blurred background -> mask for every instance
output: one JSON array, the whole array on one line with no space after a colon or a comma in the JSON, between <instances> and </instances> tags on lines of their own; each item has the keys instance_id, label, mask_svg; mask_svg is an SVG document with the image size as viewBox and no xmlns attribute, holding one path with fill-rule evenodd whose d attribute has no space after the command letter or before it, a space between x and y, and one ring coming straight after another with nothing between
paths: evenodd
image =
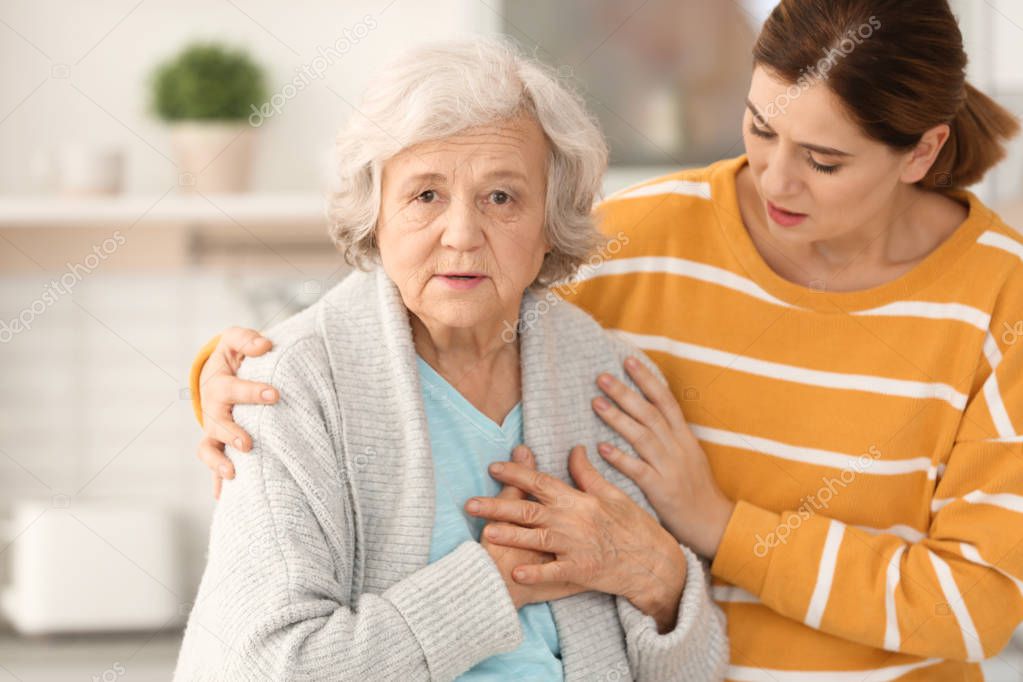
<instances>
[{"instance_id":1,"label":"blurred background","mask_svg":"<svg viewBox=\"0 0 1023 682\"><path fill-rule=\"evenodd\" d=\"M181 630L201 574L213 502L208 472L193 456L200 433L189 404L187 370L196 348L228 324L266 328L310 303L347 272L325 238L324 193L332 184L332 139L374 71L404 48L422 41L477 34L509 34L583 92L610 140L613 157L607 192L647 177L741 153L740 122L750 68L750 48L772 0L310 0L289 4L260 0L0 0L0 382L0 680L167 680L172 672ZM971 81L1018 113L1023 107L1023 4L1009 0L956 0L971 59ZM1007 159L977 191L1013 224L1023 226L1023 148L1017 142ZM1023 680L1023 659L1014 646L987 664L988 679Z\"/></svg>"}]
</instances>

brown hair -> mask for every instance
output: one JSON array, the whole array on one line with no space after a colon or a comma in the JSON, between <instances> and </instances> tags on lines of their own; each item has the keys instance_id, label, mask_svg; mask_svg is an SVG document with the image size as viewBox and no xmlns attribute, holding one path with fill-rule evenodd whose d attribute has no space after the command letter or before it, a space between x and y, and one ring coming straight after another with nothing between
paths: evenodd
<instances>
[{"instance_id":1,"label":"brown hair","mask_svg":"<svg viewBox=\"0 0 1023 682\"><path fill-rule=\"evenodd\" d=\"M959 27L947 0L782 0L768 17L753 50L754 62L784 80L802 85L821 79L839 97L856 123L870 137L901 151L913 148L928 129L945 122L952 130L929 173L918 185L927 189L946 190L969 186L981 180L985 173L1005 156L1004 142L1019 132L1019 123L1011 113L965 81L966 57Z\"/></svg>"}]
</instances>

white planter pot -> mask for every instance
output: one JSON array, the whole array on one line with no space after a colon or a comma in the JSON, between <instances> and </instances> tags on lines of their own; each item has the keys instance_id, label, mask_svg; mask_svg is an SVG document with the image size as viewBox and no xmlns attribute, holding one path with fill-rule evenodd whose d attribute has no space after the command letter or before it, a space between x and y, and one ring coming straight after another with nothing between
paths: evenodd
<instances>
[{"instance_id":1,"label":"white planter pot","mask_svg":"<svg viewBox=\"0 0 1023 682\"><path fill-rule=\"evenodd\" d=\"M179 185L182 191L188 192L197 190L203 193L237 193L247 190L251 166L255 130L245 120L236 122L183 121L171 125L171 139L174 156L179 169Z\"/></svg>"}]
</instances>

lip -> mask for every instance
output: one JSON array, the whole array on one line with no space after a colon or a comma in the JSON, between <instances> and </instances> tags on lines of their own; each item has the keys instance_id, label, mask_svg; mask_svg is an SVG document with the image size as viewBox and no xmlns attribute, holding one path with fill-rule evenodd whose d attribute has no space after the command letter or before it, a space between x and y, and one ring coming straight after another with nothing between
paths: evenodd
<instances>
[{"instance_id":1,"label":"lip","mask_svg":"<svg viewBox=\"0 0 1023 682\"><path fill-rule=\"evenodd\" d=\"M780 207L767 200L767 212L771 220L780 225L786 227L793 227L798 225L804 221L809 215L805 214L792 212Z\"/></svg>"},{"instance_id":2,"label":"lip","mask_svg":"<svg viewBox=\"0 0 1023 682\"><path fill-rule=\"evenodd\" d=\"M435 277L449 287L456 290L469 290L475 288L487 278L484 274L476 272L451 272L447 273L438 273Z\"/></svg>"}]
</instances>

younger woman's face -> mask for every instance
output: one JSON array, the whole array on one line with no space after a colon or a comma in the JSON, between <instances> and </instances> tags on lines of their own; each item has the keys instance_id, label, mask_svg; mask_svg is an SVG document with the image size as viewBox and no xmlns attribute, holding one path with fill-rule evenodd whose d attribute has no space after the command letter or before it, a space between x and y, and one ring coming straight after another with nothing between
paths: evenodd
<instances>
[{"instance_id":1,"label":"younger woman's face","mask_svg":"<svg viewBox=\"0 0 1023 682\"><path fill-rule=\"evenodd\" d=\"M767 218L767 229L774 238L796 244L836 239L854 234L891 207L897 190L908 178L911 152L898 153L886 145L868 138L848 116L842 103L822 81L804 89L777 78L769 71L759 66L754 70L743 122L743 135L752 178Z\"/></svg>"}]
</instances>

